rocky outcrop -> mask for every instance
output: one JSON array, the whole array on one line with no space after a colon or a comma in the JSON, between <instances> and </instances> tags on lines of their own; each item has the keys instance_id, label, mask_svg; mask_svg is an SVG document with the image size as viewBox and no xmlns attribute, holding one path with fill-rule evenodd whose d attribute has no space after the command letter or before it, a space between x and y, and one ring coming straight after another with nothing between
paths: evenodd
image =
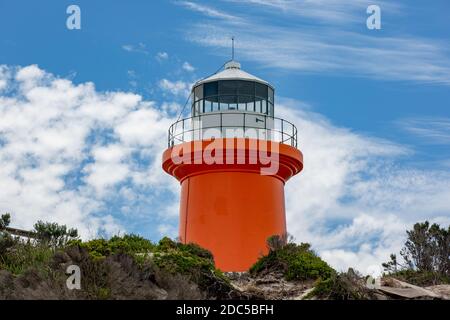
<instances>
[{"instance_id":1,"label":"rocky outcrop","mask_svg":"<svg viewBox=\"0 0 450 320\"><path fill-rule=\"evenodd\" d=\"M324 299L311 294L315 287L315 281L286 281L282 273L272 273L261 276L255 276L246 272L241 273L227 273L226 275L235 289L243 293L256 298L274 300L290 300L313 299ZM417 286L391 277L385 277L381 279L381 286L376 286L371 289L367 289L369 293L366 298L381 300L391 300L395 299L406 300L412 299L429 300L450 300L450 285L439 285L424 287ZM360 290L361 283L354 283L355 288L353 290Z\"/></svg>"},{"instance_id":2,"label":"rocky outcrop","mask_svg":"<svg viewBox=\"0 0 450 320\"><path fill-rule=\"evenodd\" d=\"M450 293L450 285L440 285L428 287L422 287L410 284L406 282L390 277L384 277L381 282L381 286L377 287L376 290L385 295L394 299L445 299L445 300L449 299Z\"/></svg>"}]
</instances>

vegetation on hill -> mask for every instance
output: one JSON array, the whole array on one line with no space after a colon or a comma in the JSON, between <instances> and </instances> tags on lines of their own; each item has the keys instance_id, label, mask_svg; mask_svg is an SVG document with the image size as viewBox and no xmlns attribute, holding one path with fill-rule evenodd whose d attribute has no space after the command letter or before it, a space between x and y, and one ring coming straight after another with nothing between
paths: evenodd
<instances>
[{"instance_id":1,"label":"vegetation on hill","mask_svg":"<svg viewBox=\"0 0 450 320\"><path fill-rule=\"evenodd\" d=\"M267 255L260 258L250 269L250 273L257 274L261 274L273 272L281 272L287 280L306 280L329 279L335 272L331 267L311 250L310 244L302 243L298 245L292 242L289 242L277 235L268 238L268 245L269 251Z\"/></svg>"},{"instance_id":2,"label":"vegetation on hill","mask_svg":"<svg viewBox=\"0 0 450 320\"><path fill-rule=\"evenodd\" d=\"M273 236L268 239L267 243L269 251L267 255L260 258L250 269L250 273L259 276L270 273L275 273L280 272L286 280L293 281L303 281L314 280L314 288L305 298L344 300L355 299L371 299L372 295L365 285L365 278L360 275L351 269L347 272L339 273L332 268L315 253L307 243L296 244L291 241L287 241L287 237Z\"/></svg>"},{"instance_id":3,"label":"vegetation on hill","mask_svg":"<svg viewBox=\"0 0 450 320\"><path fill-rule=\"evenodd\" d=\"M414 225L412 230L407 231L407 239L400 253L400 260L396 254L391 254L389 261L382 264L386 272L399 279L414 284L421 286L445 283L450 284L450 226L446 229L441 227L437 224L431 224L427 221Z\"/></svg>"},{"instance_id":4,"label":"vegetation on hill","mask_svg":"<svg viewBox=\"0 0 450 320\"><path fill-rule=\"evenodd\" d=\"M286 237L274 236L268 239L268 254L263 256L244 274L224 274L215 267L213 255L207 250L195 244L183 244L165 237L156 244L138 235L129 234L103 239L81 240L78 236L78 231L56 223L37 222L31 235L36 238L29 239L13 236L7 230L12 218L8 213L0 216L0 299L219 299L258 299L262 298L277 299L289 298L336 299L374 299L377 292L366 285L368 278L351 269L346 272L337 272L318 256L307 243L296 244ZM417 223L413 229L407 232L407 240L400 254L402 261L398 261L397 256L393 254L390 261L383 265L388 273L401 280L419 285L449 283L449 229L445 229L436 224ZM81 290L69 290L66 285L68 276L67 267L75 265L82 269ZM306 295L305 288L311 288Z\"/></svg>"},{"instance_id":5,"label":"vegetation on hill","mask_svg":"<svg viewBox=\"0 0 450 320\"><path fill-rule=\"evenodd\" d=\"M227 278L215 267L212 253L194 244L186 244L178 243L168 238L163 238L157 245L137 235L115 236L109 239L96 239L84 242L79 239L77 231L58 224L38 222L35 226L35 233L40 235L36 240L24 240L10 235L4 231L0 231L0 299L15 298L24 298L95 299L245 299L249 297L234 289ZM68 277L66 270L69 265L78 265L82 271L82 290L68 290L65 283ZM1 221L6 227L9 222L7 216L3 216Z\"/></svg>"}]
</instances>

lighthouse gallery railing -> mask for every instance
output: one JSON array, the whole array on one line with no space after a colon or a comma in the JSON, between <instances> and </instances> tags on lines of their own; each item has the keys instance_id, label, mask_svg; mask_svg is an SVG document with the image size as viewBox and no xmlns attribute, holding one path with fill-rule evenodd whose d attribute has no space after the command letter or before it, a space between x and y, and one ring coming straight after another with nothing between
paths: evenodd
<instances>
[{"instance_id":1,"label":"lighthouse gallery railing","mask_svg":"<svg viewBox=\"0 0 450 320\"><path fill-rule=\"evenodd\" d=\"M209 139L213 136L217 138L231 137L227 133L231 129L241 129L239 134L233 134L232 137L253 138L254 131L259 133L255 138L269 140L290 145L297 148L297 128L291 123L283 119L258 113L253 113L233 112L228 111L224 112L213 112L182 119L172 124L168 131L168 146L171 147L178 144L195 140ZM211 135L204 135L209 130L214 130L215 134Z\"/></svg>"}]
</instances>

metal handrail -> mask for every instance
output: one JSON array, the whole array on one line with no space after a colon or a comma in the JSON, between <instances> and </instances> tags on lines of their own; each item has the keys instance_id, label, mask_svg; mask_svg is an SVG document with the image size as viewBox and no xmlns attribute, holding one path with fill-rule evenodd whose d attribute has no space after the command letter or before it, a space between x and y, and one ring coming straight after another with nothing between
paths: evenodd
<instances>
[{"instance_id":1,"label":"metal handrail","mask_svg":"<svg viewBox=\"0 0 450 320\"><path fill-rule=\"evenodd\" d=\"M268 140L290 145L297 148L297 128L289 121L279 118L257 113L239 112L226 111L224 112L212 112L186 118L177 121L171 125L168 131L168 148L173 147L174 145L201 139L200 137L203 130L208 129L219 129L221 137L224 137L224 128L242 128L244 133L242 137L246 137L245 135L247 129L254 129L263 130L269 138ZM201 123L202 118L215 115L220 117L219 125L215 125L207 127L203 126L197 127L191 124L195 121ZM237 115L242 116L243 126L229 125L223 125L223 117L226 115ZM265 119L260 121L264 121L264 127L258 126L253 126L246 123L246 118L250 115L263 118ZM267 126L268 120L273 124L273 127Z\"/></svg>"}]
</instances>

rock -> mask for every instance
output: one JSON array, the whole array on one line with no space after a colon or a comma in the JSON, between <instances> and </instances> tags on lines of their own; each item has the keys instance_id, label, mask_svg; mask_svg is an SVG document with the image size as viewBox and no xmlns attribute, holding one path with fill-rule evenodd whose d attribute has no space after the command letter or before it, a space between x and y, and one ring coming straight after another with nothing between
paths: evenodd
<instances>
[{"instance_id":1,"label":"rock","mask_svg":"<svg viewBox=\"0 0 450 320\"><path fill-rule=\"evenodd\" d=\"M307 289L298 296L293 298L293 300L302 300L310 293L314 290L314 287Z\"/></svg>"},{"instance_id":2,"label":"rock","mask_svg":"<svg viewBox=\"0 0 450 320\"><path fill-rule=\"evenodd\" d=\"M442 299L442 297L430 290L417 286L408 283L392 278L383 279L382 286L378 287L377 290L383 293L395 298L416 299Z\"/></svg>"},{"instance_id":3,"label":"rock","mask_svg":"<svg viewBox=\"0 0 450 320\"><path fill-rule=\"evenodd\" d=\"M429 290L438 295L443 299L448 300L450 300L450 285L435 285L433 286L425 287L425 289Z\"/></svg>"}]
</instances>

